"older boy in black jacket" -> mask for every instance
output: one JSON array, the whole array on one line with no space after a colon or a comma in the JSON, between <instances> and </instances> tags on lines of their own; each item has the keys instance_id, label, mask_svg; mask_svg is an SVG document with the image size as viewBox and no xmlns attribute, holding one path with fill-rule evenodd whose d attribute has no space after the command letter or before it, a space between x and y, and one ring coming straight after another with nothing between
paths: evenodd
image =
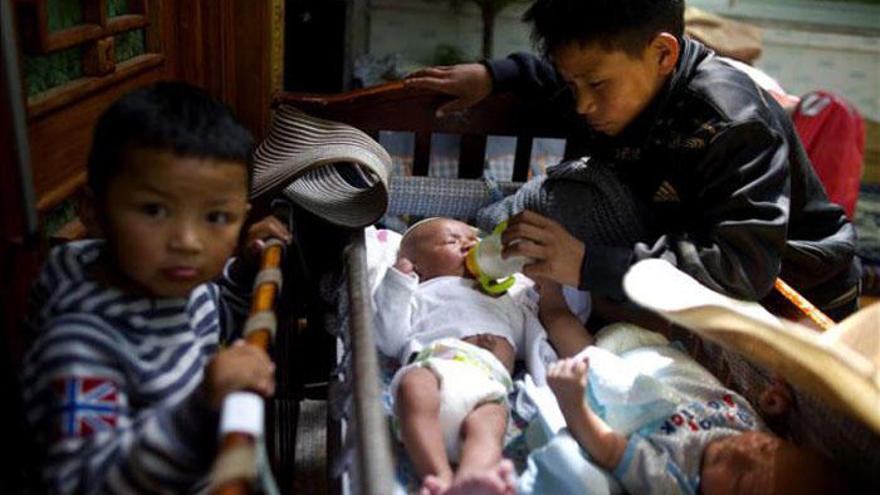
<instances>
[{"instance_id":1,"label":"older boy in black jacket","mask_svg":"<svg viewBox=\"0 0 880 495\"><path fill-rule=\"evenodd\" d=\"M439 111L464 109L493 92L512 90L546 101L557 109L570 134L570 148L602 159L649 205L645 222L654 230L649 238L629 248L592 246L589 251L559 223L528 210L512 218L504 241L520 238L532 241L508 244L507 254L532 256L539 261L526 268L526 275L546 277L614 298L622 298L621 277L632 263L651 256L665 258L709 287L737 297L758 300L768 295L779 276L836 319L856 309L860 266L854 255L856 234L841 208L829 202L786 113L745 74L717 58L704 45L683 36L683 0L536 0L523 17L533 25L533 36L553 63L522 53L483 63L425 69L407 79L410 85L438 90L458 97Z\"/></svg>"}]
</instances>

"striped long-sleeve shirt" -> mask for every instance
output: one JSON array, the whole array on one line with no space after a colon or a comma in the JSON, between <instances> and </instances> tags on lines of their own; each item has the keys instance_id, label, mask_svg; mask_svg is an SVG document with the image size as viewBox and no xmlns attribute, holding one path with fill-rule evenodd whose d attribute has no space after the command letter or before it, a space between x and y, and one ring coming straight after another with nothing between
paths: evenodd
<instances>
[{"instance_id":1,"label":"striped long-sleeve shirt","mask_svg":"<svg viewBox=\"0 0 880 495\"><path fill-rule=\"evenodd\" d=\"M207 283L196 287L186 299L138 299L98 283L90 275L90 267L98 258L104 246L102 241L81 241L54 248L33 289L29 322L35 337L25 361L23 384L27 418L41 447L43 478L50 493L124 493L185 492L206 475L216 448L218 414L209 407L201 392L202 371L221 344L235 337L247 308L246 291L225 276L217 283Z\"/></svg>"}]
</instances>

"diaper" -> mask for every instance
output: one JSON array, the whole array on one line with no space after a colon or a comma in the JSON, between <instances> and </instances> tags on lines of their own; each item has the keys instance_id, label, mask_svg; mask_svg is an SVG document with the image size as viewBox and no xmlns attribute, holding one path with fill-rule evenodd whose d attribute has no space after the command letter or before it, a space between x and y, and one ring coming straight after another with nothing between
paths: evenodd
<instances>
[{"instance_id":1,"label":"diaper","mask_svg":"<svg viewBox=\"0 0 880 495\"><path fill-rule=\"evenodd\" d=\"M438 379L440 396L439 422L443 433L446 452L451 462L455 462L459 459L461 425L468 414L480 405L490 402L505 403L508 394L513 388L511 377L501 362L489 351L455 338L447 338L436 341L420 351L412 362L397 371L390 384L392 397L396 397L400 380L407 371L415 367L423 367L431 371ZM395 420L394 425L395 432L400 439L400 428Z\"/></svg>"}]
</instances>

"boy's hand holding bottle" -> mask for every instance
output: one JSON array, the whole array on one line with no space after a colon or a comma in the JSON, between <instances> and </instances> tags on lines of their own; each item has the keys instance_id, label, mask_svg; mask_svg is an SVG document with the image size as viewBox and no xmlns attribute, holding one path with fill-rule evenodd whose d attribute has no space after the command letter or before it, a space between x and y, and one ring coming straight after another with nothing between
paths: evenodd
<instances>
[{"instance_id":1,"label":"boy's hand holding bottle","mask_svg":"<svg viewBox=\"0 0 880 495\"><path fill-rule=\"evenodd\" d=\"M503 257L524 256L536 260L524 266L523 273L532 278L547 278L559 283L573 287L580 287L581 268L585 254L584 243L575 238L558 222L530 210L525 210L509 218L507 228L502 235L502 242L504 246Z\"/></svg>"}]
</instances>

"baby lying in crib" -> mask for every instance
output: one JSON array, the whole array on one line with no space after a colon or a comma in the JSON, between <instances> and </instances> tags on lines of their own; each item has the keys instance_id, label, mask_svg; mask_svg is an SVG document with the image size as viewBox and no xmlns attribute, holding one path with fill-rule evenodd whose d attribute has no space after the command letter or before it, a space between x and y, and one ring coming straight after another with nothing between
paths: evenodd
<instances>
[{"instance_id":1,"label":"baby lying in crib","mask_svg":"<svg viewBox=\"0 0 880 495\"><path fill-rule=\"evenodd\" d=\"M612 325L597 333L594 341L567 309L559 293L555 293L545 285L541 290L543 317L552 343L567 342L570 349L559 349L561 355L571 355L572 344L580 338L582 346L595 346L551 365L547 372L547 381L557 399L570 432L595 463L609 470L629 493L648 494L688 493L716 494L739 493L745 494L834 493L841 490L828 465L824 465L817 456L771 434L748 402L720 382L688 355L674 347L660 334L627 324ZM589 371L591 350L594 359L613 353L611 362L655 379L665 393L666 414L629 430L633 432L627 436L608 425L609 409L597 399L597 386L591 381L606 379L610 369ZM787 387L778 382L762 393L759 405L763 412L780 415L788 405ZM554 304L558 311L545 310Z\"/></svg>"},{"instance_id":2,"label":"baby lying in crib","mask_svg":"<svg viewBox=\"0 0 880 495\"><path fill-rule=\"evenodd\" d=\"M421 494L513 494L515 490L512 463L502 459L503 440L508 421L507 395L512 389L511 375L515 358L524 356L526 344L544 332L537 318L525 305L506 294L499 297L484 294L465 268L465 255L477 241L475 230L467 224L447 218L431 218L414 225L402 238L397 262L385 275L374 294L378 346L384 354L399 358L404 365L393 377L391 387L395 405L395 428L422 481Z\"/></svg>"}]
</instances>

